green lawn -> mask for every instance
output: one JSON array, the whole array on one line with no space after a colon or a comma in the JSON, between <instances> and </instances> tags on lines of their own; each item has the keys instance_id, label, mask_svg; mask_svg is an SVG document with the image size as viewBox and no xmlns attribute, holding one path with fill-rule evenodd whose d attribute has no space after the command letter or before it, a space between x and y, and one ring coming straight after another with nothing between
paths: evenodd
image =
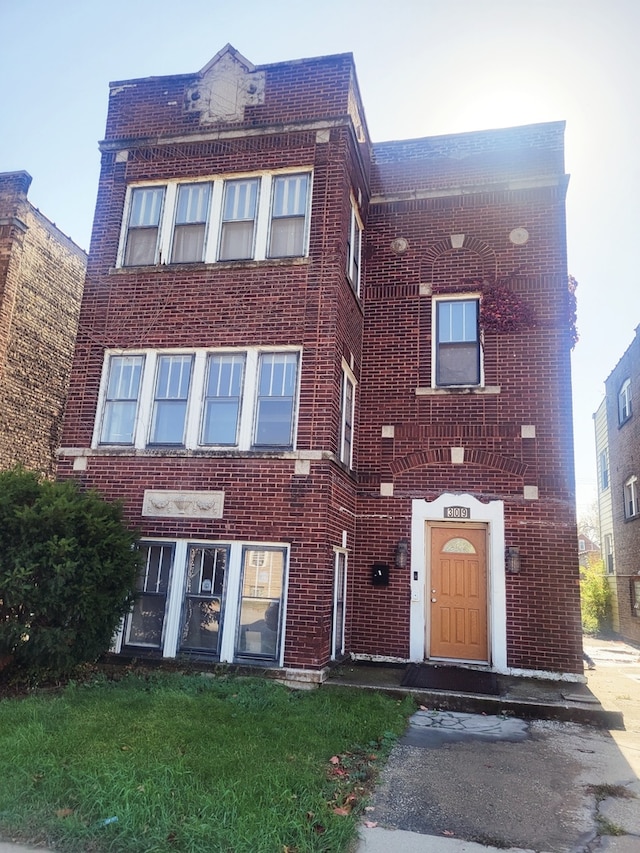
<instances>
[{"instance_id":1,"label":"green lawn","mask_svg":"<svg viewBox=\"0 0 640 853\"><path fill-rule=\"evenodd\" d=\"M265 679L156 673L143 676L131 674L115 682L100 678L67 687L54 694L43 693L0 700L0 837L47 843L64 851L136 851L224 851L228 853L293 853L346 851L356 832L365 794L377 767L414 709L413 702L349 688L293 691Z\"/></svg>"}]
</instances>

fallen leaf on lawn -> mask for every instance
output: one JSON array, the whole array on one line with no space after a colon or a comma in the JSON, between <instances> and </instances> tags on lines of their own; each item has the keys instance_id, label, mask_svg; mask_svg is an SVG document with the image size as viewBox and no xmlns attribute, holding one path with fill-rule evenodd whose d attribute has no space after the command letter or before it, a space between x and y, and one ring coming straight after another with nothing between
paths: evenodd
<instances>
[{"instance_id":1,"label":"fallen leaf on lawn","mask_svg":"<svg viewBox=\"0 0 640 853\"><path fill-rule=\"evenodd\" d=\"M145 790L145 786L142 784L138 786L136 790L139 792L144 792Z\"/></svg>"},{"instance_id":2,"label":"fallen leaf on lawn","mask_svg":"<svg viewBox=\"0 0 640 853\"><path fill-rule=\"evenodd\" d=\"M333 813L340 816L347 816L351 813L351 809L349 808L341 807L337 807L333 809Z\"/></svg>"},{"instance_id":3,"label":"fallen leaf on lawn","mask_svg":"<svg viewBox=\"0 0 640 853\"><path fill-rule=\"evenodd\" d=\"M131 749L132 748L128 745L123 745L120 747L122 751L130 751Z\"/></svg>"},{"instance_id":4,"label":"fallen leaf on lawn","mask_svg":"<svg viewBox=\"0 0 640 853\"><path fill-rule=\"evenodd\" d=\"M56 811L56 816L60 818L65 818L70 816L74 813L73 809L68 808L64 808Z\"/></svg>"},{"instance_id":5,"label":"fallen leaf on lawn","mask_svg":"<svg viewBox=\"0 0 640 853\"><path fill-rule=\"evenodd\" d=\"M375 821L365 821L363 825L367 828L374 828L378 826L378 823Z\"/></svg>"}]
</instances>

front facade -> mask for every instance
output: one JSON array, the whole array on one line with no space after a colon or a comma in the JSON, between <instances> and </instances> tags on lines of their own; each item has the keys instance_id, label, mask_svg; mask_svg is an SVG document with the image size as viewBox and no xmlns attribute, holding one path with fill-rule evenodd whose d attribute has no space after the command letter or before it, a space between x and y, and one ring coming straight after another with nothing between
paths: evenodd
<instances>
[{"instance_id":1,"label":"front facade","mask_svg":"<svg viewBox=\"0 0 640 853\"><path fill-rule=\"evenodd\" d=\"M563 125L558 123L375 145L369 140L351 54L255 67L228 45L198 74L112 83L93 238L58 472L124 501L130 520L140 528L145 564L137 601L116 642L118 652L262 665L299 679L321 680L332 663L347 656L378 661L445 661L507 671L578 677L582 669L572 458L569 355L571 336L564 224Z\"/></svg>"},{"instance_id":2,"label":"front facade","mask_svg":"<svg viewBox=\"0 0 640 853\"><path fill-rule=\"evenodd\" d=\"M86 254L27 200L32 177L25 171L0 173L0 469L6 469L19 464L47 475L53 474L62 432L62 419L68 384L87 260Z\"/></svg>"},{"instance_id":3,"label":"front facade","mask_svg":"<svg viewBox=\"0 0 640 853\"><path fill-rule=\"evenodd\" d=\"M598 502L605 563L614 594L614 629L630 640L640 643L640 501L640 422L636 408L640 385L640 326L633 340L605 382L605 398L595 415L596 433L596 451L598 462Z\"/></svg>"}]
</instances>

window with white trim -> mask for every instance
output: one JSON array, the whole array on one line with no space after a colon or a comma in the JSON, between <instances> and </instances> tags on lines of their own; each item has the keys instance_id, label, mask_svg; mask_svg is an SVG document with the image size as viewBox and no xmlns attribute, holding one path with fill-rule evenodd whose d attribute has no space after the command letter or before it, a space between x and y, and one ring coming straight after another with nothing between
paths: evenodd
<instances>
[{"instance_id":1,"label":"window with white trim","mask_svg":"<svg viewBox=\"0 0 640 853\"><path fill-rule=\"evenodd\" d=\"M607 450L600 452L599 462L600 472L600 479L601 491L604 491L609 488L609 463Z\"/></svg>"},{"instance_id":2,"label":"window with white trim","mask_svg":"<svg viewBox=\"0 0 640 853\"><path fill-rule=\"evenodd\" d=\"M608 574L613 574L614 572L613 538L611 534L605 534L604 539L604 545L605 565Z\"/></svg>"},{"instance_id":3,"label":"window with white trim","mask_svg":"<svg viewBox=\"0 0 640 853\"><path fill-rule=\"evenodd\" d=\"M351 468L353 460L353 434L355 399L355 379L353 375L346 365L343 366L341 389L341 409L340 444L339 455L340 461Z\"/></svg>"},{"instance_id":4,"label":"window with white trim","mask_svg":"<svg viewBox=\"0 0 640 853\"><path fill-rule=\"evenodd\" d=\"M132 188L130 198L129 218L123 265L128 266L152 265L157 263L158 240L160 231L160 224L164 208L165 186L160 186Z\"/></svg>"},{"instance_id":5,"label":"window with white trim","mask_svg":"<svg viewBox=\"0 0 640 853\"><path fill-rule=\"evenodd\" d=\"M123 645L145 647L151 649L161 649L163 643L166 607L172 569L174 547L170 544L145 544L139 546L144 556L144 562L136 584L136 599L131 611L125 619Z\"/></svg>"},{"instance_id":6,"label":"window with white trim","mask_svg":"<svg viewBox=\"0 0 640 853\"><path fill-rule=\"evenodd\" d=\"M627 480L624 484L624 510L625 518L630 519L636 517L640 512L638 500L638 484L637 477L634 475Z\"/></svg>"},{"instance_id":7,"label":"window with white trim","mask_svg":"<svg viewBox=\"0 0 640 853\"><path fill-rule=\"evenodd\" d=\"M228 662L239 660L271 665L282 665L288 556L290 550L283 543L207 542L177 539L173 540L140 542L139 549L145 556L136 585L137 595L134 605L125 618L115 645L117 650L130 654L140 648L172 658L179 654L203 656Z\"/></svg>"},{"instance_id":8,"label":"window with white trim","mask_svg":"<svg viewBox=\"0 0 640 853\"><path fill-rule=\"evenodd\" d=\"M355 202L352 198L351 205L350 224L349 229L347 250L347 275L352 287L356 294L360 294L360 277L362 234L362 225Z\"/></svg>"},{"instance_id":9,"label":"window with white trim","mask_svg":"<svg viewBox=\"0 0 640 853\"><path fill-rule=\"evenodd\" d=\"M332 650L331 657L333 661L344 656L345 647L346 590L347 582L347 551L335 551L334 574L332 636Z\"/></svg>"},{"instance_id":10,"label":"window with white trim","mask_svg":"<svg viewBox=\"0 0 640 853\"><path fill-rule=\"evenodd\" d=\"M207 447L288 450L294 448L297 419L300 353L298 349L278 350L251 347L243 350L219 351L202 349L176 352L150 350L128 353L106 353L94 441L94 445L128 445L137 448L164 446L194 449Z\"/></svg>"},{"instance_id":11,"label":"window with white trim","mask_svg":"<svg viewBox=\"0 0 640 853\"><path fill-rule=\"evenodd\" d=\"M114 356L109 359L107 386L105 396L100 443L130 445L133 441L144 360L144 355Z\"/></svg>"},{"instance_id":12,"label":"window with white trim","mask_svg":"<svg viewBox=\"0 0 640 853\"><path fill-rule=\"evenodd\" d=\"M620 389L618 397L618 414L619 424L621 425L627 421L632 415L632 404L630 379L626 379Z\"/></svg>"},{"instance_id":13,"label":"window with white trim","mask_svg":"<svg viewBox=\"0 0 640 853\"><path fill-rule=\"evenodd\" d=\"M453 299L434 299L434 316L435 328L434 332L433 375L433 387L477 386L481 384L481 354L479 320L479 299L466 297Z\"/></svg>"},{"instance_id":14,"label":"window with white trim","mask_svg":"<svg viewBox=\"0 0 640 853\"><path fill-rule=\"evenodd\" d=\"M210 178L188 182L172 181L146 185L132 185L128 188L118 264L123 267L146 266L164 263L187 263L275 259L306 256L308 242L311 180L310 171L297 171Z\"/></svg>"}]
</instances>

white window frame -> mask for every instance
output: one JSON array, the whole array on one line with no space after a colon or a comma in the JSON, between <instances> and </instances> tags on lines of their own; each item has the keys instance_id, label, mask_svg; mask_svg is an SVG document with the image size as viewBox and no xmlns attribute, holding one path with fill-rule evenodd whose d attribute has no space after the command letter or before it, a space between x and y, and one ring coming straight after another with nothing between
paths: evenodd
<instances>
[{"instance_id":1,"label":"white window frame","mask_svg":"<svg viewBox=\"0 0 640 853\"><path fill-rule=\"evenodd\" d=\"M602 450L599 458L600 466L600 485L601 491L606 491L610 485L610 478L608 454L607 450Z\"/></svg>"},{"instance_id":2,"label":"white window frame","mask_svg":"<svg viewBox=\"0 0 640 853\"><path fill-rule=\"evenodd\" d=\"M624 513L625 519L632 519L637 517L640 512L638 497L638 479L635 474L626 480L624 484Z\"/></svg>"},{"instance_id":3,"label":"white window frame","mask_svg":"<svg viewBox=\"0 0 640 853\"><path fill-rule=\"evenodd\" d=\"M144 266L154 266L171 264L178 205L179 188L184 185L206 183L211 185L204 239L203 256L199 261L185 261L180 263L232 263L269 260L282 260L308 256L309 247L310 216L313 187L313 171L308 166L272 171L232 173L179 180L133 183L127 187L116 266L125 269L137 269L141 267L125 264L127 240L129 234L134 192L141 189L164 189L153 264ZM244 180L258 180L257 208L254 222L253 247L250 257L220 260L223 208L226 183ZM273 194L276 179L296 176L307 175L307 193L305 210L295 218L304 218L302 244L300 254L276 255L270 252Z\"/></svg>"},{"instance_id":4,"label":"white window frame","mask_svg":"<svg viewBox=\"0 0 640 853\"><path fill-rule=\"evenodd\" d=\"M631 418L632 414L632 405L631 386L630 379L626 379L621 386L618 396L618 419L619 425L623 424Z\"/></svg>"},{"instance_id":5,"label":"white window frame","mask_svg":"<svg viewBox=\"0 0 640 853\"><path fill-rule=\"evenodd\" d=\"M363 226L355 198L351 195L351 205L347 253L347 276L356 295L360 296L362 248Z\"/></svg>"},{"instance_id":6,"label":"white window frame","mask_svg":"<svg viewBox=\"0 0 640 853\"><path fill-rule=\"evenodd\" d=\"M165 446L177 450L243 450L262 449L266 446L256 444L254 438L258 400L258 376L262 356L276 353L296 357L295 389L293 396L290 440L288 444L269 445L267 449L285 452L296 449L302 362L302 351L300 347L290 346L277 347L219 348L148 350L105 350L100 390L92 444L93 448L123 447L122 443L112 443L102 440L102 434L111 359L126 356L143 356L143 369L136 406L136 415L132 441L126 445L137 450L151 449ZM245 368L236 441L234 445L202 443L202 436L208 356L228 354L242 355L245 360ZM151 441L152 416L154 403L158 361L161 356L181 356L190 356L192 360L189 394L186 405L184 443L163 445Z\"/></svg>"},{"instance_id":7,"label":"white window frame","mask_svg":"<svg viewBox=\"0 0 640 853\"><path fill-rule=\"evenodd\" d=\"M140 546L160 546L172 549L172 559L165 605L162 644L159 650L164 658L175 658L180 650L180 633L183 625L187 575L187 566L190 547L223 548L227 550L228 557L225 571L224 592L224 602L220 627L221 635L218 647L218 655L213 654L211 658L227 663L247 659L247 655L235 656L236 638L240 613L240 601L242 589L242 563L245 550L283 551L284 561L282 592L280 602L280 625L278 654L276 658L267 658L263 663L280 667L284 666L287 613L288 587L290 556L290 544L274 541L262 542L221 540L207 541L196 539L150 538L140 539ZM130 653L133 646L125 644L129 615L122 621L112 649L117 653L125 651ZM156 649L150 645L142 648Z\"/></svg>"},{"instance_id":8,"label":"white window frame","mask_svg":"<svg viewBox=\"0 0 640 853\"><path fill-rule=\"evenodd\" d=\"M457 388L473 388L484 387L484 371L482 337L479 322L481 297L479 293L469 293L465 294L449 294L432 298L432 388L442 388L455 390ZM438 320L439 304L451 302L477 302L477 325L476 340L468 343L474 343L477 349L478 367L478 383L462 383L458 384L448 383L440 383L438 379L439 347L439 333Z\"/></svg>"},{"instance_id":9,"label":"white window frame","mask_svg":"<svg viewBox=\"0 0 640 853\"><path fill-rule=\"evenodd\" d=\"M354 421L355 413L355 402L357 382L353 373L347 363L343 360L342 367L340 397L340 431L339 460L351 469L353 465L353 450L355 427ZM351 387L351 399L349 404L347 392ZM350 435L347 434L350 427Z\"/></svg>"},{"instance_id":10,"label":"white window frame","mask_svg":"<svg viewBox=\"0 0 640 853\"><path fill-rule=\"evenodd\" d=\"M604 557L606 570L608 574L614 574L614 559L613 538L612 534L609 533L604 535Z\"/></svg>"},{"instance_id":11,"label":"white window frame","mask_svg":"<svg viewBox=\"0 0 640 853\"><path fill-rule=\"evenodd\" d=\"M346 646L345 641L347 589L348 567L348 553L346 549L334 548L334 555L333 611L331 647L331 660L337 660L344 655ZM343 605L340 613L338 608L339 604Z\"/></svg>"}]
</instances>

